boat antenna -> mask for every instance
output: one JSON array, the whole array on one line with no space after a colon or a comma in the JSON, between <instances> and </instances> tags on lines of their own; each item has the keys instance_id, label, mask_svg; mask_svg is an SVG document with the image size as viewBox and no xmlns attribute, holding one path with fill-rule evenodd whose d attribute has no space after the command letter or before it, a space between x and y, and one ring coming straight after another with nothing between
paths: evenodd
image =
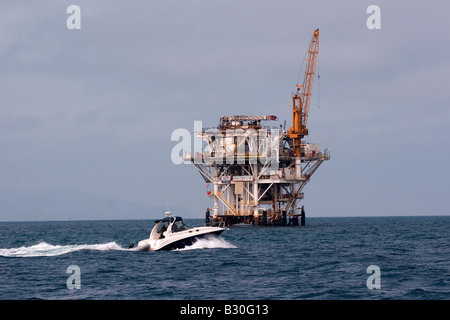
<instances>
[{"instance_id":1,"label":"boat antenna","mask_svg":"<svg viewBox=\"0 0 450 320\"><path fill-rule=\"evenodd\" d=\"M170 211L168 204L168 200L166 196L166 211Z\"/></svg>"}]
</instances>

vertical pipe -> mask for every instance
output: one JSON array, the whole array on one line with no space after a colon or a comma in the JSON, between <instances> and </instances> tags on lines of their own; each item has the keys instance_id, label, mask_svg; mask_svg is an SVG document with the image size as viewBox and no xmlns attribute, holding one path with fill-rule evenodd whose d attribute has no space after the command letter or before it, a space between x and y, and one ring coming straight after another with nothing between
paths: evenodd
<instances>
[{"instance_id":1,"label":"vertical pipe","mask_svg":"<svg viewBox=\"0 0 450 320\"><path fill-rule=\"evenodd\" d=\"M291 188L292 188L291 192L292 202L291 208L291 212L294 216L296 213L296 205L297 201L296 196L297 184L293 184L295 183L291 184Z\"/></svg>"},{"instance_id":2,"label":"vertical pipe","mask_svg":"<svg viewBox=\"0 0 450 320\"><path fill-rule=\"evenodd\" d=\"M253 180L253 190L254 206L254 210L253 215L257 217L259 212L258 210L259 206L259 202L258 200L259 196L258 187L259 187L258 180L258 164L253 164L254 169L253 172L254 177Z\"/></svg>"},{"instance_id":3,"label":"vertical pipe","mask_svg":"<svg viewBox=\"0 0 450 320\"><path fill-rule=\"evenodd\" d=\"M274 212L278 212L278 186L279 185L275 184L272 186L273 192L273 210Z\"/></svg>"},{"instance_id":4,"label":"vertical pipe","mask_svg":"<svg viewBox=\"0 0 450 320\"><path fill-rule=\"evenodd\" d=\"M296 180L300 180L301 178L301 159L300 157L296 157L295 160L295 178Z\"/></svg>"},{"instance_id":5,"label":"vertical pipe","mask_svg":"<svg viewBox=\"0 0 450 320\"><path fill-rule=\"evenodd\" d=\"M214 218L218 218L217 217L219 213L219 199L218 201L219 187L217 181L214 181L214 205L213 210L214 214Z\"/></svg>"},{"instance_id":6,"label":"vertical pipe","mask_svg":"<svg viewBox=\"0 0 450 320\"><path fill-rule=\"evenodd\" d=\"M301 211L301 226L305 226L305 213L304 206L302 206Z\"/></svg>"}]
</instances>

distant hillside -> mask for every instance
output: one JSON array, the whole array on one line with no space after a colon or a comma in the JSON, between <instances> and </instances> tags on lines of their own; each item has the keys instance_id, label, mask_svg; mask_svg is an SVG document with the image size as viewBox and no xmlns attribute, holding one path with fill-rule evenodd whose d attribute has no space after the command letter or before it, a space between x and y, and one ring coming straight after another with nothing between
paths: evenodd
<instances>
[{"instance_id":1,"label":"distant hillside","mask_svg":"<svg viewBox=\"0 0 450 320\"><path fill-rule=\"evenodd\" d=\"M98 220L121 219L152 219L162 217L167 208L164 206L150 206L142 203L123 200L114 197L68 190L40 190L0 190L0 221L30 221L53 220ZM168 207L175 214L187 217L192 216L187 208Z\"/></svg>"}]
</instances>

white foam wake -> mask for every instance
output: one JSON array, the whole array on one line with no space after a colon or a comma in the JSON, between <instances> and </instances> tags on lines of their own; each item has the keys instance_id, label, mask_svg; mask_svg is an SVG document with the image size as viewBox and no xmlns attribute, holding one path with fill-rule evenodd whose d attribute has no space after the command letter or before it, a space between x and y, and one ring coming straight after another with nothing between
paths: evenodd
<instances>
[{"instance_id":1,"label":"white foam wake","mask_svg":"<svg viewBox=\"0 0 450 320\"><path fill-rule=\"evenodd\" d=\"M101 251L114 250L128 250L123 248L115 242L111 242L102 244L98 244L68 245L55 245L49 244L45 242L41 242L37 244L30 246L24 246L17 248L4 249L0 249L0 256L11 257L31 257L52 256L56 256L82 250L97 250Z\"/></svg>"},{"instance_id":2,"label":"white foam wake","mask_svg":"<svg viewBox=\"0 0 450 320\"><path fill-rule=\"evenodd\" d=\"M211 237L211 238L198 239L195 243L182 249L177 250L179 251L192 250L199 249L220 248L238 248L232 244L224 239L222 238Z\"/></svg>"}]
</instances>

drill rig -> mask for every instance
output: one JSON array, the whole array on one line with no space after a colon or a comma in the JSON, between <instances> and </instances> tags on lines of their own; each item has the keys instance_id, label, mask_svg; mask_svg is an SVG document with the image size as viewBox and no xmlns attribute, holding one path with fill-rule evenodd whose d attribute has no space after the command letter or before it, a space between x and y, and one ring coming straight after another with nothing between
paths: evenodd
<instances>
[{"instance_id":1,"label":"drill rig","mask_svg":"<svg viewBox=\"0 0 450 320\"><path fill-rule=\"evenodd\" d=\"M329 151L320 151L320 145L307 143L301 140L308 134L307 122L318 52L319 29L314 32L307 54L303 85L297 84L297 89L292 95L292 117L293 125L286 131L280 127L272 127L263 125L262 121L278 120L275 115L256 116L238 115L221 117L218 128L206 129L202 128L202 132L196 132L196 138L206 143L206 148L194 153L184 153L184 160L194 165L208 185L213 184L213 190L207 190L207 196L213 199L213 221L230 225L244 223L258 225L298 225L299 214L297 204L304 196L302 190L309 181L312 175L323 162L330 159Z\"/></svg>"}]
</instances>

